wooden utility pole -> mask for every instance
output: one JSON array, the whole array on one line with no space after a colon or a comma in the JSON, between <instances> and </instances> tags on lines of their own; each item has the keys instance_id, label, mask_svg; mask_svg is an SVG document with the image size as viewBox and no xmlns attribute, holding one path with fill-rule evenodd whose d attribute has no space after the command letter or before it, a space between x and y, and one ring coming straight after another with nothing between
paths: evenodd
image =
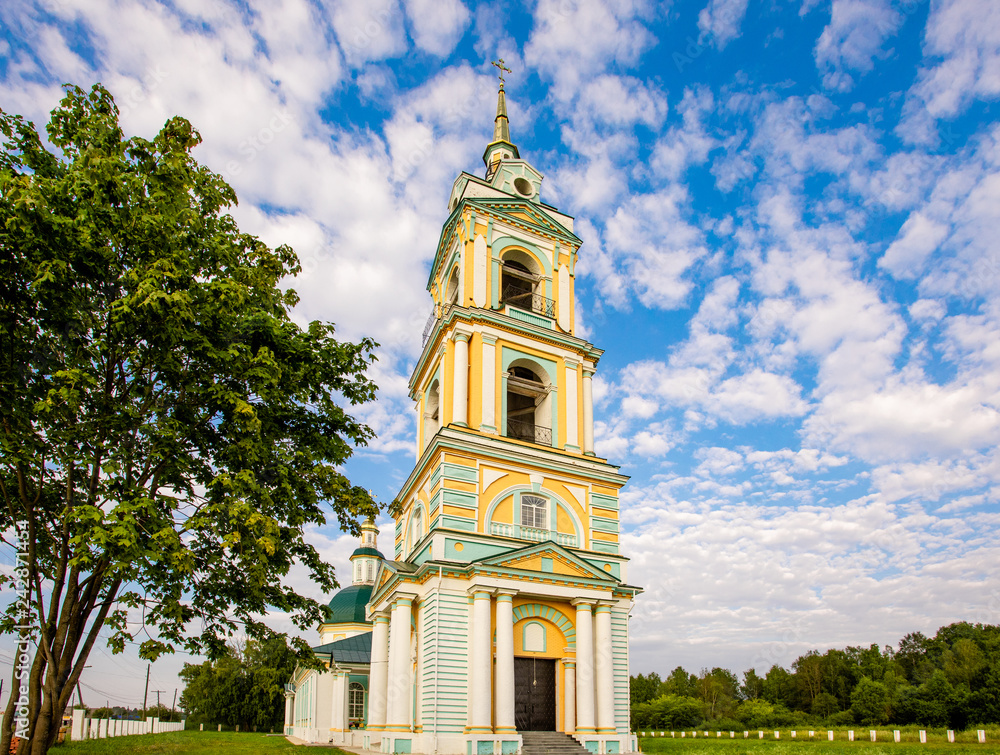
<instances>
[{"instance_id":1,"label":"wooden utility pole","mask_svg":"<svg viewBox=\"0 0 1000 755\"><path fill-rule=\"evenodd\" d=\"M173 713L176 711L176 706L177 694L178 690L176 687L175 690L173 702L171 710L171 721Z\"/></svg>"},{"instance_id":2,"label":"wooden utility pole","mask_svg":"<svg viewBox=\"0 0 1000 755\"><path fill-rule=\"evenodd\" d=\"M148 695L148 690L150 671L151 664L147 664L147 673L146 677L145 686L143 706L143 720L147 719L146 718L146 711Z\"/></svg>"}]
</instances>

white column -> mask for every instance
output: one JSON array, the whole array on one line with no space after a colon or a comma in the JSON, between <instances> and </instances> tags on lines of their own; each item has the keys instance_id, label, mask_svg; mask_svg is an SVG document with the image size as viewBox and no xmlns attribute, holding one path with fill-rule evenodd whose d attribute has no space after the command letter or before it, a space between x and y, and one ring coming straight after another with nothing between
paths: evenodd
<instances>
[{"instance_id":1,"label":"white column","mask_svg":"<svg viewBox=\"0 0 1000 755\"><path fill-rule=\"evenodd\" d=\"M495 716L496 732L515 732L514 699L514 646L512 593L503 592L496 596L496 629Z\"/></svg>"},{"instance_id":2,"label":"white column","mask_svg":"<svg viewBox=\"0 0 1000 755\"><path fill-rule=\"evenodd\" d=\"M564 660L564 733L571 734L575 731L576 719L576 665L574 661L570 660Z\"/></svg>"},{"instance_id":3,"label":"white column","mask_svg":"<svg viewBox=\"0 0 1000 755\"><path fill-rule=\"evenodd\" d=\"M468 426L468 394L469 372L469 334L461 332L456 332L454 338L454 380L452 422L457 425Z\"/></svg>"},{"instance_id":4,"label":"white column","mask_svg":"<svg viewBox=\"0 0 1000 755\"><path fill-rule=\"evenodd\" d=\"M495 414L496 394L496 381L497 377L496 368L495 344L496 338L483 334L481 338L482 342L482 418L480 430L487 433L496 434L496 418Z\"/></svg>"},{"instance_id":5,"label":"white column","mask_svg":"<svg viewBox=\"0 0 1000 755\"><path fill-rule=\"evenodd\" d=\"M472 675L470 685L470 698L471 712L469 730L479 732L492 732L491 699L491 651L492 647L491 636L491 593L481 589L474 592L473 614L472 657Z\"/></svg>"},{"instance_id":6,"label":"white column","mask_svg":"<svg viewBox=\"0 0 1000 755\"><path fill-rule=\"evenodd\" d=\"M389 668L387 695L386 730L397 731L409 731L411 692L411 663L410 656L411 610L412 600L408 597L398 597L394 602L390 621Z\"/></svg>"},{"instance_id":7,"label":"white column","mask_svg":"<svg viewBox=\"0 0 1000 755\"><path fill-rule=\"evenodd\" d=\"M369 703L367 729L371 731L380 731L386 724L388 667L389 627L389 617L383 613L376 614L373 630L369 690Z\"/></svg>"},{"instance_id":8,"label":"white column","mask_svg":"<svg viewBox=\"0 0 1000 755\"><path fill-rule=\"evenodd\" d=\"M594 372L584 367L583 374L583 417L584 453L592 455L594 452L593 398L592 379Z\"/></svg>"},{"instance_id":9,"label":"white column","mask_svg":"<svg viewBox=\"0 0 1000 755\"><path fill-rule=\"evenodd\" d=\"M596 720L598 733L615 733L614 711L614 697L611 622L611 607L607 605L598 605L595 610L594 647L596 686Z\"/></svg>"},{"instance_id":10,"label":"white column","mask_svg":"<svg viewBox=\"0 0 1000 755\"><path fill-rule=\"evenodd\" d=\"M573 603L576 607L576 701L577 705L576 728L577 733L595 733L594 679L593 666L594 655L593 642L593 626L592 603L574 599Z\"/></svg>"},{"instance_id":11,"label":"white column","mask_svg":"<svg viewBox=\"0 0 1000 755\"><path fill-rule=\"evenodd\" d=\"M578 379L577 364L567 360L565 370L566 388L565 395L566 431L565 446L571 450L579 450L578 413L579 409L577 383Z\"/></svg>"},{"instance_id":12,"label":"white column","mask_svg":"<svg viewBox=\"0 0 1000 755\"><path fill-rule=\"evenodd\" d=\"M331 697L331 723L330 728L335 731L342 732L348 728L346 717L346 696L347 676L346 672L334 671L333 689Z\"/></svg>"}]
</instances>

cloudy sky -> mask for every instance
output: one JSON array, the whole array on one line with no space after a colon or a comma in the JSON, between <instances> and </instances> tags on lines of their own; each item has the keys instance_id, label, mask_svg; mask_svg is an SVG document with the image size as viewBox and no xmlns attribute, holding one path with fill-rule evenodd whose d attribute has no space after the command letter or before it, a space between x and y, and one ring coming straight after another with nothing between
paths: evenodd
<instances>
[{"instance_id":1,"label":"cloudy sky","mask_svg":"<svg viewBox=\"0 0 1000 755\"><path fill-rule=\"evenodd\" d=\"M296 318L333 320L344 338L371 336L382 344L376 374L381 399L360 413L380 437L348 467L354 479L389 502L413 465L415 427L405 386L431 305L424 287L452 181L462 169L482 174L481 154L491 133L496 86L489 60L506 59L512 136L524 156L546 175L542 199L574 216L583 241L577 286L581 333L605 350L596 390L598 451L632 477L622 496L630 581L646 589L633 610L633 673L722 665L737 671L789 663L808 649L897 642L906 633L961 620L1000 623L1000 515L1000 132L995 115L1000 89L1000 5L992 0L674 0L530 0L476 5L458 0L179 0L169 1L11 0L0 5L0 107L44 123L65 82L106 85L117 98L126 131L149 137L174 113L190 118L205 139L196 156L234 185L242 202L234 212L243 229L295 248L303 261ZM101 649L84 677L90 698L136 702L146 664ZM342 567L354 544L332 528L311 535L327 557ZM172 691L180 657L154 663L152 686Z\"/></svg>"}]
</instances>

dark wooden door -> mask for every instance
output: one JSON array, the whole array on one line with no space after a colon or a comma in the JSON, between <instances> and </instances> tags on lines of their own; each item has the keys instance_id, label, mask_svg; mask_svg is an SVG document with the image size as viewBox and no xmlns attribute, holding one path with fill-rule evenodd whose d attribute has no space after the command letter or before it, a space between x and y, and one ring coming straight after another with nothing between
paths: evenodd
<instances>
[{"instance_id":1,"label":"dark wooden door","mask_svg":"<svg viewBox=\"0 0 1000 755\"><path fill-rule=\"evenodd\" d=\"M515 726L520 731L554 731L556 727L556 696L555 679L556 663L555 659L526 658L515 657Z\"/></svg>"}]
</instances>

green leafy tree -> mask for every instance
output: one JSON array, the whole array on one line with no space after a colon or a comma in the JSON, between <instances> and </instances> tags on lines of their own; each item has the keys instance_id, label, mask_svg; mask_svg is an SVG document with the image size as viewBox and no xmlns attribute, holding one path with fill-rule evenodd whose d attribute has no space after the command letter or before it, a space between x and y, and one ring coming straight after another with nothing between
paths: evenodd
<instances>
[{"instance_id":1,"label":"green leafy tree","mask_svg":"<svg viewBox=\"0 0 1000 755\"><path fill-rule=\"evenodd\" d=\"M771 724L775 716L775 706L766 700L761 698L756 698L746 701L740 705L736 714L737 718L748 728L762 728Z\"/></svg>"},{"instance_id":2,"label":"green leafy tree","mask_svg":"<svg viewBox=\"0 0 1000 755\"><path fill-rule=\"evenodd\" d=\"M944 652L944 670L950 682L954 685L963 685L967 688L971 689L979 673L987 668L983 653L975 641L969 638L961 638L956 640L952 648Z\"/></svg>"},{"instance_id":3,"label":"green leafy tree","mask_svg":"<svg viewBox=\"0 0 1000 755\"><path fill-rule=\"evenodd\" d=\"M185 680L185 687L180 699L181 707L190 713L194 722L239 726L244 730L282 728L284 712L284 686L299 661L309 663L310 659L303 651L297 652L288 646L283 636L277 635L261 641L249 639L243 647L230 645L222 657L199 664L185 664L180 676Z\"/></svg>"},{"instance_id":4,"label":"green leafy tree","mask_svg":"<svg viewBox=\"0 0 1000 755\"><path fill-rule=\"evenodd\" d=\"M763 692L763 697L773 704L779 704L789 708L793 706L796 696L795 681L792 674L778 664L772 666L764 677Z\"/></svg>"},{"instance_id":5,"label":"green leafy tree","mask_svg":"<svg viewBox=\"0 0 1000 755\"><path fill-rule=\"evenodd\" d=\"M717 667L710 671L703 669L697 685L698 695L704 706L705 719L713 719L731 714L735 708L739 689L739 681L731 671Z\"/></svg>"},{"instance_id":6,"label":"green leafy tree","mask_svg":"<svg viewBox=\"0 0 1000 755\"><path fill-rule=\"evenodd\" d=\"M698 688L698 677L693 674L689 674L683 667L678 666L670 673L661 686L660 691L660 695L674 695L684 697L696 697Z\"/></svg>"},{"instance_id":7,"label":"green leafy tree","mask_svg":"<svg viewBox=\"0 0 1000 755\"><path fill-rule=\"evenodd\" d=\"M815 650L811 650L807 654L796 659L793 665L795 680L799 696L800 709L811 710L814 702L823 689L824 664L822 656Z\"/></svg>"},{"instance_id":8,"label":"green leafy tree","mask_svg":"<svg viewBox=\"0 0 1000 755\"><path fill-rule=\"evenodd\" d=\"M884 684L865 676L859 682L852 693L852 711L859 722L866 725L879 725L887 723L889 719L889 713L890 695Z\"/></svg>"},{"instance_id":9,"label":"green leafy tree","mask_svg":"<svg viewBox=\"0 0 1000 755\"><path fill-rule=\"evenodd\" d=\"M764 680L757 674L755 669L751 668L743 672L743 681L740 687L739 692L741 700L755 700L759 698L763 695L763 690Z\"/></svg>"},{"instance_id":10,"label":"green leafy tree","mask_svg":"<svg viewBox=\"0 0 1000 755\"><path fill-rule=\"evenodd\" d=\"M658 673L653 672L647 675L638 674L640 675L630 677L630 701L633 706L639 704L646 703L658 696L660 687L662 683Z\"/></svg>"},{"instance_id":11,"label":"green leafy tree","mask_svg":"<svg viewBox=\"0 0 1000 755\"><path fill-rule=\"evenodd\" d=\"M698 699L693 697L671 694L666 694L652 701L638 705L633 710L632 717L633 729L680 729L696 725L703 720L702 705Z\"/></svg>"},{"instance_id":12,"label":"green leafy tree","mask_svg":"<svg viewBox=\"0 0 1000 755\"><path fill-rule=\"evenodd\" d=\"M814 715L824 719L835 714L840 710L837 698L833 695L827 692L821 692L812 700L810 712Z\"/></svg>"},{"instance_id":13,"label":"green leafy tree","mask_svg":"<svg viewBox=\"0 0 1000 755\"><path fill-rule=\"evenodd\" d=\"M30 753L42 755L55 741L60 717L100 632L118 653L137 635L125 612L141 607L147 635L139 654L148 660L180 647L217 656L236 628L254 637L266 631L260 619L272 608L289 613L303 629L320 620L320 604L300 594L284 579L293 563L303 563L319 590L335 589L334 573L302 535L307 526L324 524L331 512L341 526L357 534L359 518L378 513L369 496L338 471L355 447L373 435L342 407L373 400L375 388L366 376L375 344L335 341L332 325L315 322L303 330L287 316L298 297L280 282L301 269L289 247L271 248L240 231L227 211L237 198L222 178L196 163L191 154L201 137L184 118L172 118L152 140L123 136L112 95L97 85L89 93L71 86L46 127L53 153L24 119L0 111L0 494L0 532L20 528L27 551L23 567L37 621L37 649L28 678ZM11 695L4 717L0 752L8 752L17 695ZM16 617L8 610L4 628L13 632Z\"/></svg>"}]
</instances>

